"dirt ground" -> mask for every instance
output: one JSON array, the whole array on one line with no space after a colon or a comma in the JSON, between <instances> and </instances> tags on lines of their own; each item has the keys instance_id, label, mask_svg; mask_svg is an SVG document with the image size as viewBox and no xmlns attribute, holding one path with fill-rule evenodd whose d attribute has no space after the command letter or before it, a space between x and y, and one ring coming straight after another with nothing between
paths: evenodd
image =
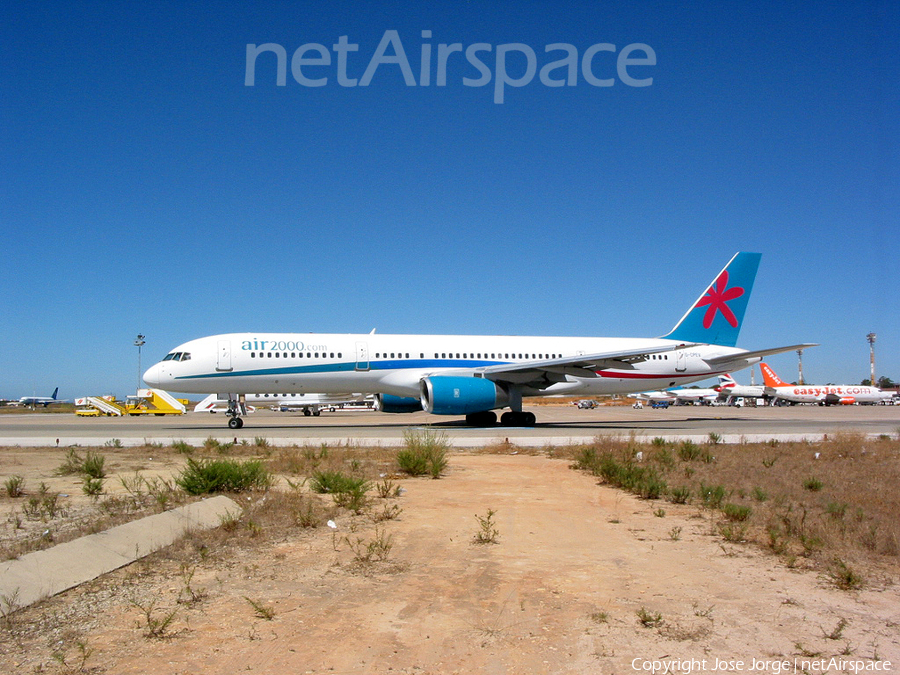
<instances>
[{"instance_id":1,"label":"dirt ground","mask_svg":"<svg viewBox=\"0 0 900 675\"><path fill-rule=\"evenodd\" d=\"M85 672L125 674L328 673L457 673L802 672L896 671L900 656L900 593L894 579L882 576L858 591L842 591L817 573L788 569L775 557L752 547L725 543L699 508L644 501L596 484L596 479L570 469L568 461L533 455L453 454L445 478L403 480L399 517L377 525L363 516L337 518L337 530L290 528L280 540L196 563L190 577L173 561L162 558L136 564L12 616L12 625L0 629L0 673ZM379 540L393 543L386 561L357 565L350 543ZM495 510L497 544L473 544L479 520ZM147 637L149 624L175 612L162 638ZM119 468L153 468L152 459ZM188 585L200 599L184 603ZM7 457L4 474L16 471Z\"/></svg>"}]
</instances>

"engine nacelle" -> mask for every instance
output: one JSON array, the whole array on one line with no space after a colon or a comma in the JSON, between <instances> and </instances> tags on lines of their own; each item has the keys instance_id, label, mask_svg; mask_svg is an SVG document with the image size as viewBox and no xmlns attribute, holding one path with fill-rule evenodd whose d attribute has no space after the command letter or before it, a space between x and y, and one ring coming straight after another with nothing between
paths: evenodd
<instances>
[{"instance_id":1,"label":"engine nacelle","mask_svg":"<svg viewBox=\"0 0 900 675\"><path fill-rule=\"evenodd\" d=\"M823 403L827 406L830 405L852 405L856 403L856 399L851 396L840 396L836 394L830 393L825 396Z\"/></svg>"},{"instance_id":2,"label":"engine nacelle","mask_svg":"<svg viewBox=\"0 0 900 675\"><path fill-rule=\"evenodd\" d=\"M386 394L375 394L375 410L386 413L405 413L418 412L422 411L422 406L419 398L409 397L402 397Z\"/></svg>"},{"instance_id":3,"label":"engine nacelle","mask_svg":"<svg viewBox=\"0 0 900 675\"><path fill-rule=\"evenodd\" d=\"M505 407L509 402L508 392L491 380L481 378L461 376L433 376L424 378L420 381L421 397L421 406L426 412L445 415L461 415L485 411Z\"/></svg>"}]
</instances>

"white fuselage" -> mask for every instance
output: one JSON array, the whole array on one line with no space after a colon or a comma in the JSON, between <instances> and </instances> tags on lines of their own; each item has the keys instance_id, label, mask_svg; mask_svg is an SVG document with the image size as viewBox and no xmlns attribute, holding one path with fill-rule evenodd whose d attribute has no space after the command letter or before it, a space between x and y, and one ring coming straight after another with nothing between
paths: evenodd
<instances>
[{"instance_id":1,"label":"white fuselage","mask_svg":"<svg viewBox=\"0 0 900 675\"><path fill-rule=\"evenodd\" d=\"M796 403L824 403L830 400L836 403L844 404L865 403L881 403L884 399L884 394L879 388L863 385L784 385L775 387L768 387L766 392L777 398Z\"/></svg>"},{"instance_id":2,"label":"white fuselage","mask_svg":"<svg viewBox=\"0 0 900 675\"><path fill-rule=\"evenodd\" d=\"M760 398L766 396L765 387L761 385L743 385L735 384L733 385L723 385L720 390L720 394L724 396L751 398Z\"/></svg>"},{"instance_id":3,"label":"white fuselage","mask_svg":"<svg viewBox=\"0 0 900 675\"><path fill-rule=\"evenodd\" d=\"M202 338L183 343L143 375L148 385L178 392L248 394L261 392L314 393L340 393L345 392L378 393L404 397L419 397L421 378L433 375L469 375L481 368L497 365L539 362L624 349L674 348L685 344L660 338L609 338L356 334L311 334L233 333ZM560 381L541 388L523 388L522 395L572 394L579 395L628 393L692 382L720 374L703 359L728 355L740 355L745 350L715 345L691 345L675 351L654 354L641 361L598 371L588 378L566 374ZM747 366L760 359L747 358Z\"/></svg>"}]
</instances>

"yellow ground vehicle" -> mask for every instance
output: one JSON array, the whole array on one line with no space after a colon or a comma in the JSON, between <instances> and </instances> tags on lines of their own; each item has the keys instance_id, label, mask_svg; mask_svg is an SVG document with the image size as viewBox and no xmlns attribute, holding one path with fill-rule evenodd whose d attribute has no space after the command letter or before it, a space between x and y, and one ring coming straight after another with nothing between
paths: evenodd
<instances>
[{"instance_id":1,"label":"yellow ground vehicle","mask_svg":"<svg viewBox=\"0 0 900 675\"><path fill-rule=\"evenodd\" d=\"M158 416L169 415L181 415L186 412L187 400L177 399L163 390L153 389L138 389L136 396L129 396L124 403L116 400L111 396L95 397L91 396L82 398L76 400L76 414L80 416L121 416L154 415Z\"/></svg>"}]
</instances>

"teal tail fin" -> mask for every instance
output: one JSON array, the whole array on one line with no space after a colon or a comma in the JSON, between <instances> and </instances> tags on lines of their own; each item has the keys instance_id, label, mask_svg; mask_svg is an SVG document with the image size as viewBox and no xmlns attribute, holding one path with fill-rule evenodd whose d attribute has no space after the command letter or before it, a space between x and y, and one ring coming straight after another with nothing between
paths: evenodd
<instances>
[{"instance_id":1,"label":"teal tail fin","mask_svg":"<svg viewBox=\"0 0 900 675\"><path fill-rule=\"evenodd\" d=\"M695 302L671 332L663 337L669 339L685 342L735 346L736 344L761 257L759 253L738 252L729 262L703 294Z\"/></svg>"}]
</instances>

